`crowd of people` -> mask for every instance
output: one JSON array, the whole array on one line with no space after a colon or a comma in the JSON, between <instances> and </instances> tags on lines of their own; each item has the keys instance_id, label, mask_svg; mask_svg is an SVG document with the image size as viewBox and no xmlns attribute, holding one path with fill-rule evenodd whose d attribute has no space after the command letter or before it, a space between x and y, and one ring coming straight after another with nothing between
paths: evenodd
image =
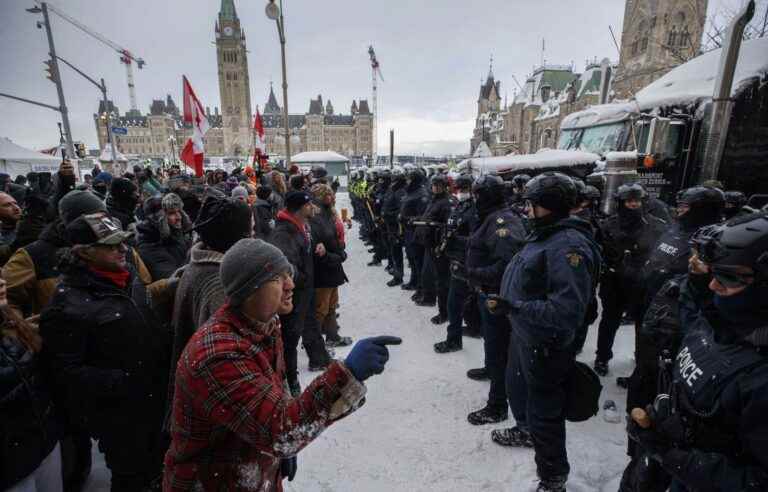
<instances>
[{"instance_id":1,"label":"crowd of people","mask_svg":"<svg viewBox=\"0 0 768 492\"><path fill-rule=\"evenodd\" d=\"M768 307L768 210L748 206L747 197L714 181L679 191L674 209L652 196L639 183L626 183L604 198L600 180L589 181L551 171L532 177L520 173L506 181L495 175L448 175L446 167L426 170L407 165L353 170L349 192L362 239L370 246L370 267L385 266L392 278L386 284L410 292L416 306L438 307L430 322L447 325L446 338L433 345L439 355L462 350L462 337L483 337L484 358L480 367L467 370L469 379L491 382L486 406L468 414L468 423L478 425L506 422L511 411L516 425L491 431L490 440L502 446L534 449L540 492L564 492L570 469L566 451L566 419L574 403L570 395L576 356L583 351L588 330L597 321L597 348L592 365L597 376L608 377L617 330L623 323L635 326L635 368L631 375L617 376L615 384L627 389L629 463L621 479L620 491L768 490L768 426L759 416L768 409ZM612 204L609 215L601 213L601 200Z\"/></svg>"},{"instance_id":2,"label":"crowd of people","mask_svg":"<svg viewBox=\"0 0 768 492\"><path fill-rule=\"evenodd\" d=\"M348 188L353 212L336 208L337 183L322 168L215 171L194 179L174 167L167 171L136 167L118 177L97 168L80 183L66 159L55 174L0 175L0 389L0 489L14 491L80 491L89 476L94 440L110 471L112 491L282 490L282 480L295 478L298 453L325 429L364 404L365 380L383 371L397 338L385 335L359 340L343 360L335 360L335 349L354 343L338 326L339 289L345 282L346 236L357 220L361 239L370 246L370 267L387 266L389 287L408 291L414 304L436 310L430 322L447 326L445 338L433 344L438 355L463 350L463 337L483 338L484 358L466 377L490 383L486 406L467 414L469 425L498 424L513 417L516 425L492 430L490 439L501 446L533 449L541 492L564 492L570 471L566 450L566 420L573 412L573 375L591 325L598 331L593 370L603 378L610 374L614 340L621 324L635 325L635 370L615 381L627 390L629 462L622 478L621 491L767 490L768 482L768 425L761 417L768 409L768 211L748 207L747 197L713 182L680 191L674 210L653 197L639 184L626 183L606 198L600 184L548 171L535 176L449 175L447 166L426 171L412 165L351 170ZM317 377L303 389L299 377L299 342ZM613 213L605 216L598 204L613 201Z\"/></svg>"},{"instance_id":3,"label":"crowd of people","mask_svg":"<svg viewBox=\"0 0 768 492\"><path fill-rule=\"evenodd\" d=\"M297 469L296 454L328 426L356 410L364 401L364 380L384 370L390 345L401 343L397 337L383 336L359 340L343 361L334 360L334 348L353 344L338 327L339 287L345 283L345 232L352 222L334 206L338 183L329 180L323 167L304 174L296 165L287 171L265 167L208 172L203 178L193 178L174 167L167 172L136 167L118 177L97 168L78 183L73 165L66 159L55 174L33 173L13 179L0 174L0 328L0 489L16 492L82 491L92 467L92 444L95 439L111 473L111 491L135 492L149 490L282 490L282 479L293 480ZM303 391L297 374L299 341L307 352L310 370L320 373Z\"/></svg>"}]
</instances>

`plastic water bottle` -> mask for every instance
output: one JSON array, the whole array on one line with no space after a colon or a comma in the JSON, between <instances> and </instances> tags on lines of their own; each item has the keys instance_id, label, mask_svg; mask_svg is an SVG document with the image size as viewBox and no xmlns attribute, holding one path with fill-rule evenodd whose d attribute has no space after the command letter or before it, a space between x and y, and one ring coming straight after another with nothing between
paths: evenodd
<instances>
[{"instance_id":1,"label":"plastic water bottle","mask_svg":"<svg viewBox=\"0 0 768 492\"><path fill-rule=\"evenodd\" d=\"M615 403L613 400L605 400L603 407L603 417L606 422L611 423L621 423L622 417L619 412Z\"/></svg>"}]
</instances>

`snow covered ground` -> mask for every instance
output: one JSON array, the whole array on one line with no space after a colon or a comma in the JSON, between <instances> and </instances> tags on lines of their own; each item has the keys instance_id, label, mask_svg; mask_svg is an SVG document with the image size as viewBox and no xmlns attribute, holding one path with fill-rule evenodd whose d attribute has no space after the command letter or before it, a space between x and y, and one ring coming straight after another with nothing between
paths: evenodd
<instances>
[{"instance_id":1,"label":"snow covered ground","mask_svg":"<svg viewBox=\"0 0 768 492\"><path fill-rule=\"evenodd\" d=\"M440 491L527 491L535 489L536 477L533 451L503 448L490 441L490 431L496 428L513 425L512 417L505 423L478 427L469 425L466 414L485 405L489 384L468 380L466 370L480 365L483 359L482 340L464 338L464 351L437 355L431 345L445 337L445 325L435 326L428 321L437 308L416 307L409 299L410 293L384 285L389 278L383 267L366 267L371 256L358 238L357 224L347 235L349 258L344 265L350 282L341 289L340 325L343 334L356 338L384 334L403 337L403 345L390 348L391 357L385 373L367 380L367 403L355 413L331 427L298 456L298 475L292 483L284 482L286 491L343 492ZM599 415L584 423L568 424L568 448L571 470L568 491L579 492L617 490L619 477L627 461L625 425L607 423ZM603 379L604 388L601 400L613 399L623 415L626 392L615 385L616 375L628 375L632 367L633 335L630 327L619 329L609 377ZM109 471L104 467L103 458L95 451L94 468L87 491L109 491ZM582 359L591 365L596 341L596 325L591 328ZM307 357L301 352L299 361L302 385L306 385L316 374L307 372ZM346 195L339 194L339 207L347 206ZM344 358L349 348L336 350L337 358Z\"/></svg>"}]
</instances>

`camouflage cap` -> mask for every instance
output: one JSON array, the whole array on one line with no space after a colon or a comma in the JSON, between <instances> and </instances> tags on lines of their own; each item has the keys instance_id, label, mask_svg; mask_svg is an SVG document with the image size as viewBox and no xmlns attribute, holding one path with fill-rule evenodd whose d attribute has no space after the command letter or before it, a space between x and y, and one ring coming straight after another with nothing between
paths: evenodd
<instances>
[{"instance_id":1,"label":"camouflage cap","mask_svg":"<svg viewBox=\"0 0 768 492\"><path fill-rule=\"evenodd\" d=\"M73 245L92 245L96 244L107 245L117 245L129 239L133 234L133 232L123 231L121 226L120 221L103 212L87 214L81 216L69 224L66 228L66 236Z\"/></svg>"}]
</instances>

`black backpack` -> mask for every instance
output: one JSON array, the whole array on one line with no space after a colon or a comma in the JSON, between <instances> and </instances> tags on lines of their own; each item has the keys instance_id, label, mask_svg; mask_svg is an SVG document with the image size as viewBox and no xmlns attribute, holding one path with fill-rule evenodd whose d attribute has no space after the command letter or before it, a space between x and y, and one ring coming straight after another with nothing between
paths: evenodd
<instances>
[{"instance_id":1,"label":"black backpack","mask_svg":"<svg viewBox=\"0 0 768 492\"><path fill-rule=\"evenodd\" d=\"M587 365L578 361L574 361L574 366L569 376L567 384L566 407L566 420L573 422L580 422L585 421L597 414L599 410L599 401L602 388L598 375Z\"/></svg>"}]
</instances>

